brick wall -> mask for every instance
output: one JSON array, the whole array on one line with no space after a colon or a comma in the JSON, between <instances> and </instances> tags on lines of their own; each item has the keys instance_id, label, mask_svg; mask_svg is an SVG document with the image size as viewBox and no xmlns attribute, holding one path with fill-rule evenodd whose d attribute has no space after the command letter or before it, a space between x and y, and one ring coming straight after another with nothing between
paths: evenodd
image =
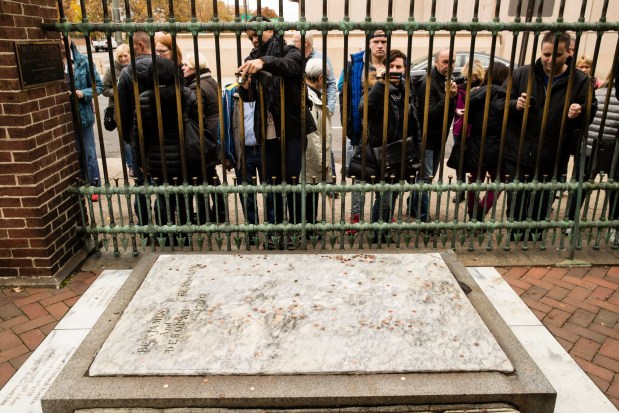
<instances>
[{"instance_id":1,"label":"brick wall","mask_svg":"<svg viewBox=\"0 0 619 413\"><path fill-rule=\"evenodd\" d=\"M71 112L66 87L63 83L21 90L13 41L20 40L59 39L58 33L45 33L40 29L41 23L58 21L57 0L0 0L0 32L4 34L0 40L0 277L54 277L82 247L74 225L78 220L79 208L74 197L69 197L68 188L78 176L79 166L74 138Z\"/></svg>"}]
</instances>

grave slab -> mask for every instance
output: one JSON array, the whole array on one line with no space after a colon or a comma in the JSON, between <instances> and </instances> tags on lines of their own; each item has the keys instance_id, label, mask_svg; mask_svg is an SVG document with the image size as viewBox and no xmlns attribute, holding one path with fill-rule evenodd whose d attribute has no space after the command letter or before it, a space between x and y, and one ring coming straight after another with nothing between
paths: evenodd
<instances>
[{"instance_id":1,"label":"grave slab","mask_svg":"<svg viewBox=\"0 0 619 413\"><path fill-rule=\"evenodd\" d=\"M282 255L274 259L265 255L213 257L173 255L160 256L99 353L90 369L90 376L135 375L195 375L324 374L489 371L513 372L512 365L438 254L396 255L359 254L355 255L321 255L309 260L293 255Z\"/></svg>"},{"instance_id":2,"label":"grave slab","mask_svg":"<svg viewBox=\"0 0 619 413\"><path fill-rule=\"evenodd\" d=\"M323 410L349 408L355 410L371 406L381 409L407 406L408 411L422 411L423 406L449 405L451 410L481 408L513 409L525 413L552 413L556 394L454 254L386 254L244 254L210 254L146 255L42 401L44 413L75 411L79 409L195 409L297 409L308 408ZM473 291L466 296L458 283L466 283Z\"/></svg>"}]
</instances>

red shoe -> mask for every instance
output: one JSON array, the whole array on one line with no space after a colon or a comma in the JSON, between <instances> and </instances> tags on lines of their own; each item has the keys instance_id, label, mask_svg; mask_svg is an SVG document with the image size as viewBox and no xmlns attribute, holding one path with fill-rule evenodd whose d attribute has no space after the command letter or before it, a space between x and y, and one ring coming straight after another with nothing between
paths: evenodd
<instances>
[{"instance_id":1,"label":"red shoe","mask_svg":"<svg viewBox=\"0 0 619 413\"><path fill-rule=\"evenodd\" d=\"M99 200L99 195L97 194L93 194L91 197L91 201L94 202L98 202Z\"/></svg>"},{"instance_id":2,"label":"red shoe","mask_svg":"<svg viewBox=\"0 0 619 413\"><path fill-rule=\"evenodd\" d=\"M360 222L360 216L359 214L356 214L352 215L350 220L352 224L355 224ZM357 235L358 231L354 229L350 229L346 230L346 232L347 235L352 236Z\"/></svg>"}]
</instances>

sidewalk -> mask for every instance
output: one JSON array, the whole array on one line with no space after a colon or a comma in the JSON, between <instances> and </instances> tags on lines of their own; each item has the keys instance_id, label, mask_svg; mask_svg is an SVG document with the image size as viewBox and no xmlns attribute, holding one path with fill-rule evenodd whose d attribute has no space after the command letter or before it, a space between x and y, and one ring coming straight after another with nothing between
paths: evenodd
<instances>
[{"instance_id":1,"label":"sidewalk","mask_svg":"<svg viewBox=\"0 0 619 413\"><path fill-rule=\"evenodd\" d=\"M497 269L528 306L614 405L619 408L619 267L598 267L589 268L519 267L502 267ZM3 289L0 294L0 389L4 386L13 375L104 269L86 271L88 259L80 271L75 273L62 289Z\"/></svg>"}]
</instances>

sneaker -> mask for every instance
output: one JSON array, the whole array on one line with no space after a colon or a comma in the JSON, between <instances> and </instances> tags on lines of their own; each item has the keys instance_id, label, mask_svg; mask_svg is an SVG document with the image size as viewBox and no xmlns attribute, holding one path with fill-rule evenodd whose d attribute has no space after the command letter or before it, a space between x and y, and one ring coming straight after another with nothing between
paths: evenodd
<instances>
[{"instance_id":1,"label":"sneaker","mask_svg":"<svg viewBox=\"0 0 619 413\"><path fill-rule=\"evenodd\" d=\"M611 229L610 231L610 235L608 243L610 244L614 244L615 243L616 235L616 229Z\"/></svg>"},{"instance_id":2,"label":"sneaker","mask_svg":"<svg viewBox=\"0 0 619 413\"><path fill-rule=\"evenodd\" d=\"M97 194L93 194L91 197L91 201L94 202L98 202L99 200L99 195Z\"/></svg>"},{"instance_id":3,"label":"sneaker","mask_svg":"<svg viewBox=\"0 0 619 413\"><path fill-rule=\"evenodd\" d=\"M137 176L135 173L134 169L131 167L128 168L128 173L129 177L134 178L138 177Z\"/></svg>"},{"instance_id":4,"label":"sneaker","mask_svg":"<svg viewBox=\"0 0 619 413\"><path fill-rule=\"evenodd\" d=\"M353 214L350 221L353 224L359 223L360 221L360 215L358 214ZM353 229L349 229L345 231L347 235L355 235L359 232L357 230Z\"/></svg>"}]
</instances>

